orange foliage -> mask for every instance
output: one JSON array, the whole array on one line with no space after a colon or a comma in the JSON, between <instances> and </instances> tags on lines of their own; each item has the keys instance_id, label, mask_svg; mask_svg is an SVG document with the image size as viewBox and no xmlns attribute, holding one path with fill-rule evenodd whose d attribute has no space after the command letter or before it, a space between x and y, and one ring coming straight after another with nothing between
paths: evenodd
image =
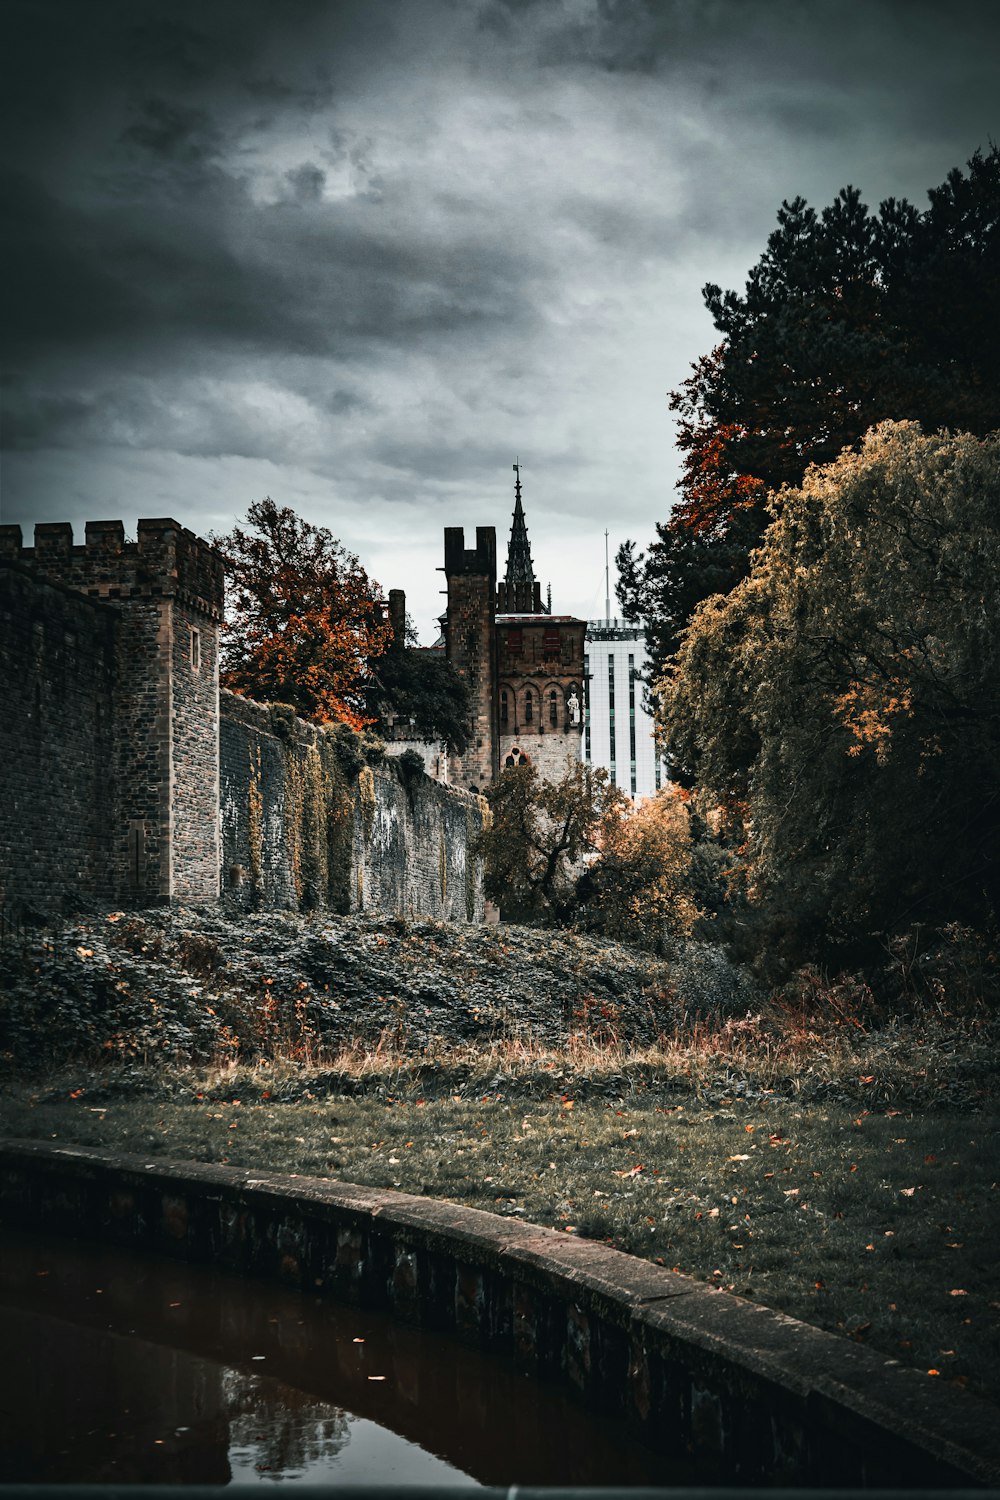
<instances>
[{"instance_id":1,"label":"orange foliage","mask_svg":"<svg viewBox=\"0 0 1000 1500\"><path fill-rule=\"evenodd\" d=\"M269 498L250 506L247 519L253 531L236 528L218 543L228 562L229 620L223 642L220 681L231 690L262 701L289 703L300 716L318 722L340 721L358 730L374 721L364 708L371 663L384 653L392 636L376 588L358 561L328 530L305 523L289 508L278 509Z\"/></svg>"}]
</instances>

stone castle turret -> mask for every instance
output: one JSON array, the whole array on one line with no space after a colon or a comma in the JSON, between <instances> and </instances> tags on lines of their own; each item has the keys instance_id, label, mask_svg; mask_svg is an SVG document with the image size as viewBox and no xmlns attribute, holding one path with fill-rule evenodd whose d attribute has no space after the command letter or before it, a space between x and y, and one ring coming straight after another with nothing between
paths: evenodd
<instances>
[{"instance_id":1,"label":"stone castle turret","mask_svg":"<svg viewBox=\"0 0 1000 1500\"><path fill-rule=\"evenodd\" d=\"M472 710L472 734L466 753L451 758L450 779L455 784L478 792L494 781L498 768L495 605L496 587L496 536L494 527L476 527L476 549L466 549L463 527L448 527L444 534L448 607L445 625L446 655L468 686Z\"/></svg>"},{"instance_id":2,"label":"stone castle turret","mask_svg":"<svg viewBox=\"0 0 1000 1500\"><path fill-rule=\"evenodd\" d=\"M15 868L20 899L51 910L54 900L84 890L126 903L215 900L219 893L218 739L219 725L218 646L223 607L224 568L216 550L171 519L139 520L136 541L127 541L121 521L88 522L83 545L75 545L70 523L38 525L32 546L24 546L20 526L0 525L0 671L7 701L0 725L0 759L5 767L2 854L1 884L10 886Z\"/></svg>"}]
</instances>

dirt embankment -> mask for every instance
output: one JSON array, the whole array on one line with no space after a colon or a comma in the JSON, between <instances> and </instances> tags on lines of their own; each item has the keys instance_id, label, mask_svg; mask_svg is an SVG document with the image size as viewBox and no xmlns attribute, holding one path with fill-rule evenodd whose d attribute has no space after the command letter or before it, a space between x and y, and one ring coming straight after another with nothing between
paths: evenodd
<instances>
[{"instance_id":1,"label":"dirt embankment","mask_svg":"<svg viewBox=\"0 0 1000 1500\"><path fill-rule=\"evenodd\" d=\"M27 941L9 941L0 951L0 1055L13 1068L48 1066L71 1060L203 1060L232 1054L242 1061L280 1054L315 1062L354 1045L413 1054L500 1039L554 1047L582 1031L599 1044L650 1045L672 1033L685 1016L740 1014L753 1003L749 980L709 948L692 948L676 963L587 937L532 928L463 926L380 917L228 916L220 911L181 910L102 914Z\"/></svg>"}]
</instances>

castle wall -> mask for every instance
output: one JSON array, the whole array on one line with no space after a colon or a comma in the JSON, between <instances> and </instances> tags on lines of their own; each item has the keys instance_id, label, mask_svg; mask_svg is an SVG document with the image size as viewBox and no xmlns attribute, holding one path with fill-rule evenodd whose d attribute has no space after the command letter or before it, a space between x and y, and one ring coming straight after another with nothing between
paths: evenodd
<instances>
[{"instance_id":1,"label":"castle wall","mask_svg":"<svg viewBox=\"0 0 1000 1500\"><path fill-rule=\"evenodd\" d=\"M482 826L482 806L477 797L458 794L390 757L372 766L362 760L358 738L340 727L319 728L292 717L288 710L268 708L222 691L220 721L220 758L223 885L226 899L239 906L293 909L323 907L342 912L372 909L456 921L482 921L484 907L481 864L470 849Z\"/></svg>"},{"instance_id":2,"label":"castle wall","mask_svg":"<svg viewBox=\"0 0 1000 1500\"><path fill-rule=\"evenodd\" d=\"M534 766L543 780L555 782L561 780L571 765L580 761L580 734L578 728L565 732L556 732L530 736L500 736L500 763L503 770L507 758L516 750L520 752L520 758L526 757Z\"/></svg>"},{"instance_id":3,"label":"castle wall","mask_svg":"<svg viewBox=\"0 0 1000 1500\"><path fill-rule=\"evenodd\" d=\"M0 902L44 913L58 909L85 891L97 898L113 899L115 886L112 852L113 808L111 764L114 667L114 619L108 607L39 580L17 566L0 567Z\"/></svg>"},{"instance_id":4,"label":"castle wall","mask_svg":"<svg viewBox=\"0 0 1000 1500\"><path fill-rule=\"evenodd\" d=\"M168 900L208 904L224 894L235 905L282 909L380 910L452 920L483 919L482 863L470 852L484 815L479 798L449 790L403 760L366 764L357 737L341 725L323 729L296 720L289 709L263 707L218 691L218 653L223 591L222 560L214 550L171 520L139 522L137 542L127 542L120 522L87 523L85 545L75 546L69 524L38 525L33 547L23 547L19 526L0 526L0 903L46 916L90 900L140 906ZM481 539L472 561L485 564L486 600L492 589L493 556ZM495 751L495 735L485 734L477 755L487 768ZM487 725L493 699L483 691Z\"/></svg>"},{"instance_id":5,"label":"castle wall","mask_svg":"<svg viewBox=\"0 0 1000 1500\"><path fill-rule=\"evenodd\" d=\"M219 777L219 727L218 634L214 629L206 630L203 616L186 604L174 600L171 609L169 650L170 654L171 775L170 806L172 869L171 894L176 899L194 901L215 900L220 888Z\"/></svg>"},{"instance_id":6,"label":"castle wall","mask_svg":"<svg viewBox=\"0 0 1000 1500\"><path fill-rule=\"evenodd\" d=\"M171 728L169 678L153 667L166 659L170 638L170 601L148 599L133 603L123 629L118 606L110 606L115 622L114 750L111 765L115 791L113 857L115 895L126 904L145 905L169 900L171 890L169 801Z\"/></svg>"}]
</instances>

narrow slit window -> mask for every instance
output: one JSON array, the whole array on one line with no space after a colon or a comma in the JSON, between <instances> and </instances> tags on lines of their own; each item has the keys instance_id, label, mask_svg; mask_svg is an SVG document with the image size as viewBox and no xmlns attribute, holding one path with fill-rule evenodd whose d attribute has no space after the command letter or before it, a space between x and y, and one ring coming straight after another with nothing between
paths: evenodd
<instances>
[{"instance_id":1,"label":"narrow slit window","mask_svg":"<svg viewBox=\"0 0 1000 1500\"><path fill-rule=\"evenodd\" d=\"M190 662L192 669L196 671L200 669L201 659L200 630L191 627L190 636Z\"/></svg>"}]
</instances>

